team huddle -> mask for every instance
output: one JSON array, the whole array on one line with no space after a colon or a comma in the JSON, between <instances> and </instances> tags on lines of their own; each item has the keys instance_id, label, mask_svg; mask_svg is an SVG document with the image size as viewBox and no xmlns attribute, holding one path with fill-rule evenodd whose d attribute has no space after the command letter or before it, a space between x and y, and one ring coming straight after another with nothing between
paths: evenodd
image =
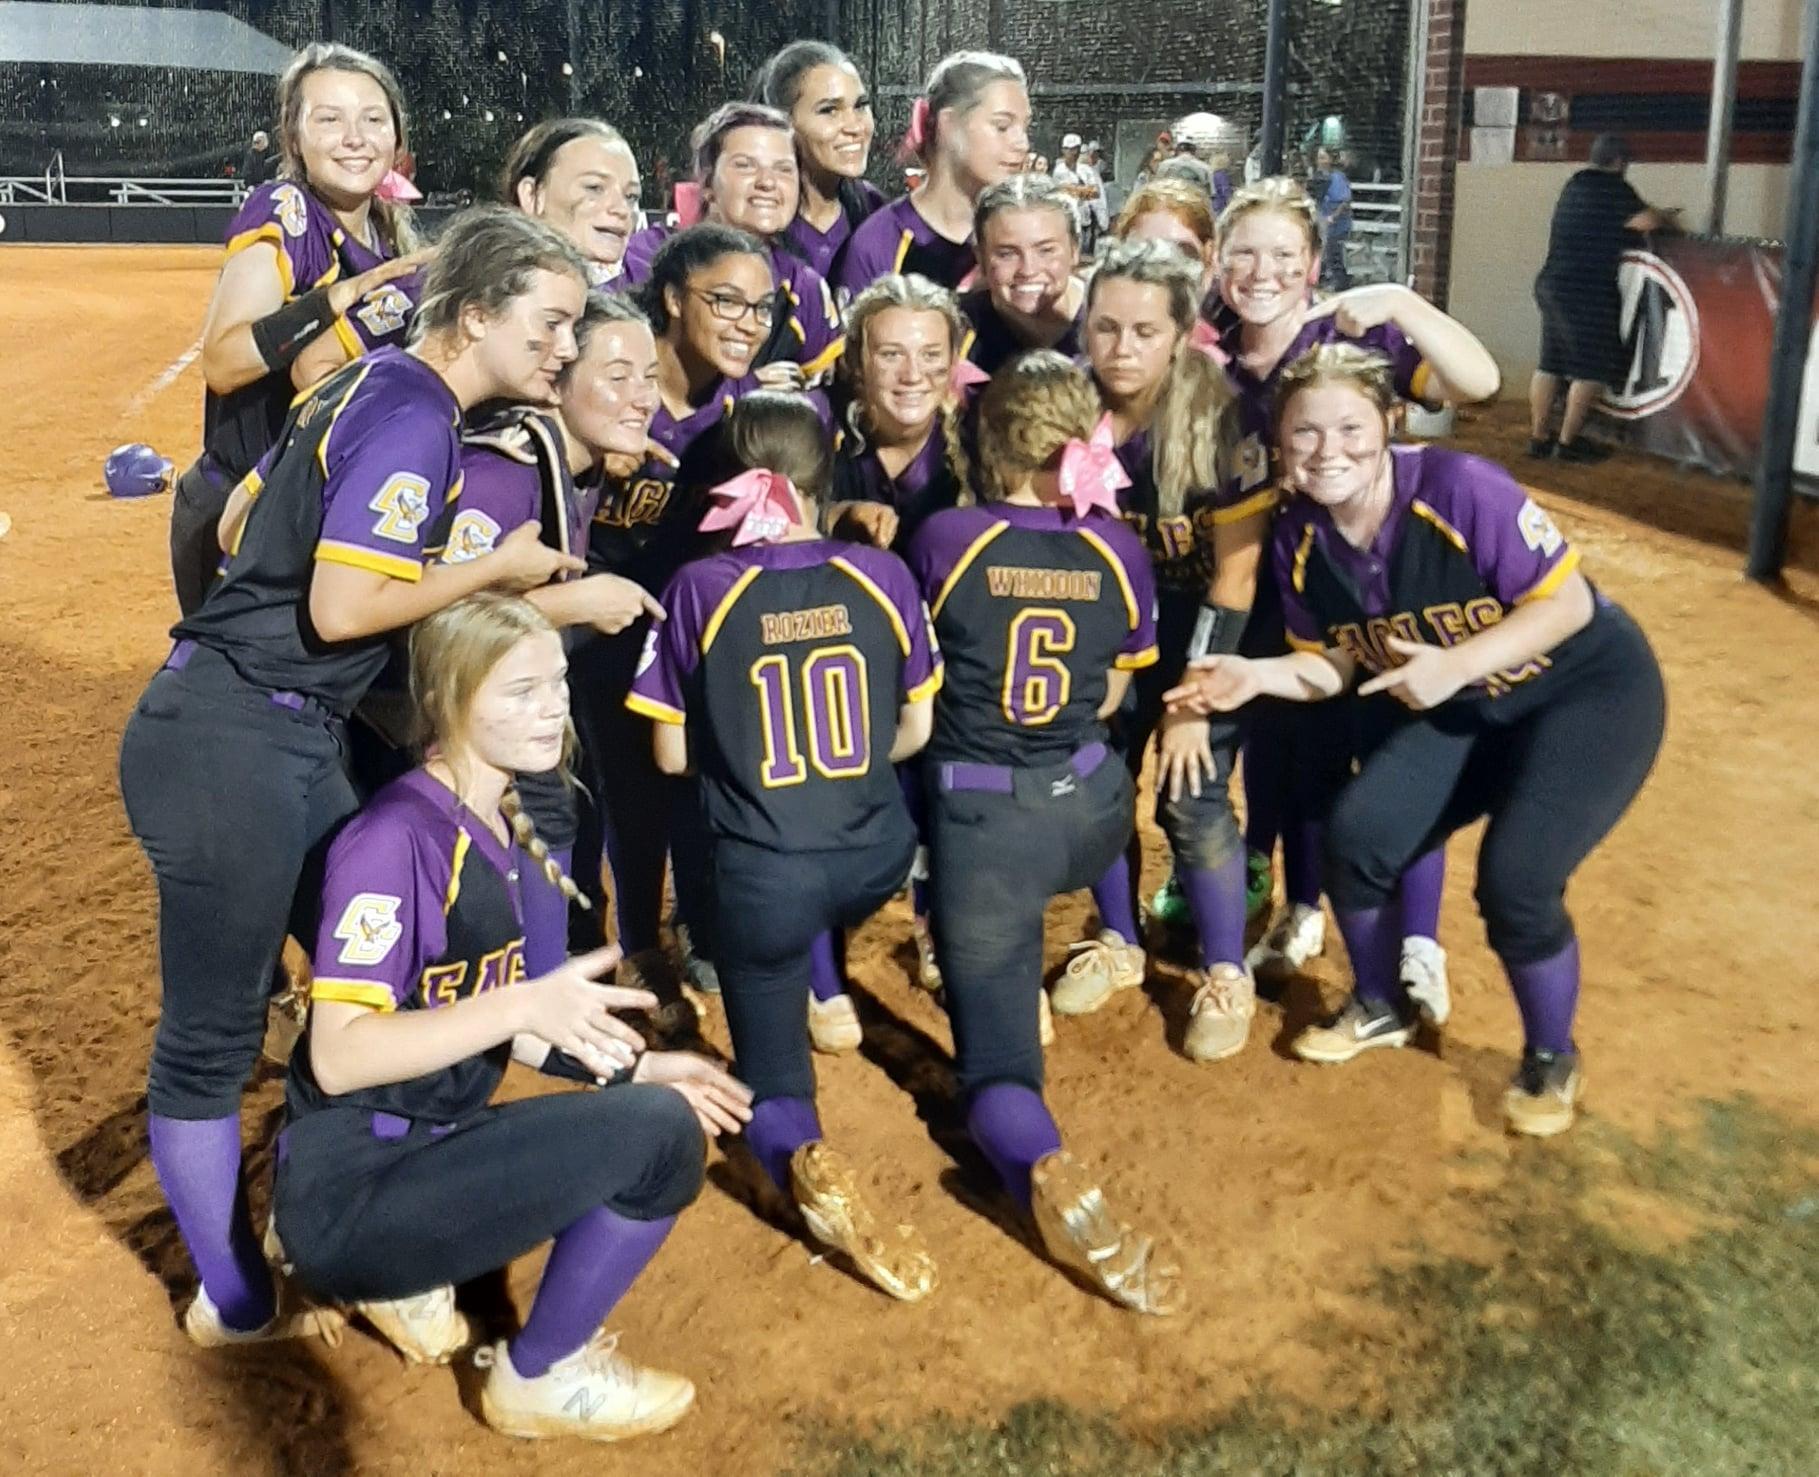
<instances>
[{"instance_id":1,"label":"team huddle","mask_svg":"<svg viewBox=\"0 0 1819 1477\"><path fill-rule=\"evenodd\" d=\"M1119 1216L1097 1173L1068 1150L1044 1092L1044 1045L1177 953L1191 966L1184 1053L1211 1065L1245 1050L1259 1003L1324 947L1328 901L1351 963L1352 991L1291 1050L1333 1064L1443 1028L1451 1006L1438 922L1448 837L1486 818L1475 898L1521 1017L1523 1052L1504 1104L1511 1131L1545 1137L1573 1124L1584 1076L1573 1032L1580 964L1564 887L1638 793L1662 739L1663 683L1643 634L1579 569L1579 553L1507 471L1461 452L1393 442L1405 406L1490 397L1498 370L1469 330L1401 286L1319 294L1316 208L1290 180L1244 184L1220 209L1189 179L1141 184L1090 262L1066 191L1025 169L1031 108L1022 66L995 53L956 52L931 72L902 147L920 182L892 202L867 183L874 121L857 69L831 45L796 42L695 131L694 179L672 224L640 224L638 162L610 124L580 117L537 124L506 158L499 204L462 212L425 248L396 186L406 109L384 64L336 45L300 51L278 87L282 171L240 209L204 330L205 450L178 481L170 544L182 620L123 737L121 789L158 884L163 1001L149 1080L151 1157L201 1281L184 1327L203 1346L338 1332L356 1314L413 1361L447 1363L474 1340L454 1287L554 1242L521 1330L475 1352L485 1421L506 1434L614 1439L668 1428L695 1400L687 1377L631 1362L602 1326L701 1188L707 1140L735 1139L814 1244L896 1299L935 1294L938 1250L873 1194L817 1102L813 1054L856 1050L864 1032L843 974L844 936L909 888L919 976L951 1018L960 1113L1016 1214L1059 1268L1135 1314L1178 1314L1188 1294L1169 1246ZM312 956L264 1237L247 1213L239 1109L281 991L287 934ZM1090 887L1098 923L1045 988L1042 923L1051 898ZM1145 901L1133 831L1146 773L1173 874ZM511 1060L565 1080L566 1089L493 1103ZM707 1049L698 1026L709 995L725 1008L731 1062Z\"/></svg>"}]
</instances>

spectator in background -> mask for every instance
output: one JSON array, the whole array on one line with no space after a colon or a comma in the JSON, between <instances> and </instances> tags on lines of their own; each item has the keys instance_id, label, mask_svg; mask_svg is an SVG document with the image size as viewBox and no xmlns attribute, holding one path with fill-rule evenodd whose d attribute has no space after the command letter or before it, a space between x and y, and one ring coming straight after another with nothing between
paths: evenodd
<instances>
[{"instance_id":1,"label":"spectator in background","mask_svg":"<svg viewBox=\"0 0 1819 1477\"><path fill-rule=\"evenodd\" d=\"M238 173L239 180L250 190L275 178L278 162L276 154L271 148L269 133L264 130L257 130L252 134L248 148L243 156Z\"/></svg>"},{"instance_id":2,"label":"spectator in background","mask_svg":"<svg viewBox=\"0 0 1819 1477\"><path fill-rule=\"evenodd\" d=\"M1346 290L1351 284L1344 257L1345 243L1351 233L1352 218L1350 181L1339 160L1329 148L1322 146L1315 150L1313 172L1309 182L1309 194L1315 200L1321 239L1320 283L1324 287L1334 292Z\"/></svg>"},{"instance_id":3,"label":"spectator in background","mask_svg":"<svg viewBox=\"0 0 1819 1477\"><path fill-rule=\"evenodd\" d=\"M1650 207L1624 178L1630 155L1622 135L1602 134L1593 141L1589 166L1573 175L1563 189L1553 213L1547 256L1533 288L1542 321L1539 367L1531 382L1531 455L1584 463L1601 460L1609 451L1579 439L1588 413L1605 386L1621 383L1625 370L1622 352L1618 271L1620 253L1642 233L1674 228L1678 212ZM1557 440L1547 433L1562 380L1567 381L1566 402Z\"/></svg>"},{"instance_id":4,"label":"spectator in background","mask_svg":"<svg viewBox=\"0 0 1819 1477\"><path fill-rule=\"evenodd\" d=\"M1110 210L1106 180L1110 169L1103 159L1102 146L1096 139L1085 144L1078 168L1083 184L1090 185L1095 193L1085 200L1083 254L1090 257L1110 224Z\"/></svg>"}]
</instances>

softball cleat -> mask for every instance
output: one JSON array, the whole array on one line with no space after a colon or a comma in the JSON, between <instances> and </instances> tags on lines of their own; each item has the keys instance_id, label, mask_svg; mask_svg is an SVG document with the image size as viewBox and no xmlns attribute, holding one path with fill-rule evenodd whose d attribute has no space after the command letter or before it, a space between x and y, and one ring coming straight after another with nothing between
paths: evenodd
<instances>
[{"instance_id":1,"label":"softball cleat","mask_svg":"<svg viewBox=\"0 0 1819 1477\"><path fill-rule=\"evenodd\" d=\"M822 1002L810 993L807 1012L811 1044L815 1050L824 1054L836 1055L854 1051L863 1043L863 1033L853 1000L849 995L841 994Z\"/></svg>"},{"instance_id":2,"label":"softball cleat","mask_svg":"<svg viewBox=\"0 0 1819 1477\"><path fill-rule=\"evenodd\" d=\"M1325 915L1319 907L1296 903L1290 906L1246 955L1245 966L1255 975L1276 975L1296 973L1325 950Z\"/></svg>"},{"instance_id":3,"label":"softball cleat","mask_svg":"<svg viewBox=\"0 0 1819 1477\"><path fill-rule=\"evenodd\" d=\"M345 1317L338 1310L307 1304L286 1279L273 1278L277 1310L265 1324L254 1330L238 1330L227 1325L204 1287L199 1288L182 1321L185 1332L194 1343L203 1348L219 1348L319 1336L332 1347L338 1347L345 1330Z\"/></svg>"},{"instance_id":4,"label":"softball cleat","mask_svg":"<svg viewBox=\"0 0 1819 1477\"><path fill-rule=\"evenodd\" d=\"M799 1147L791 1158L792 1195L811 1234L816 1240L848 1257L864 1277L889 1295L907 1302L917 1302L931 1293L938 1283L934 1260L915 1228L899 1223L890 1234L883 1232L863 1196L855 1170L839 1152L819 1140Z\"/></svg>"},{"instance_id":5,"label":"softball cleat","mask_svg":"<svg viewBox=\"0 0 1819 1477\"><path fill-rule=\"evenodd\" d=\"M569 1436L605 1443L665 1431L679 1422L695 1403L695 1387L685 1376L634 1364L618 1352L618 1335L597 1335L587 1346L555 1363L542 1375L527 1379L512 1367L507 1340L476 1350L474 1365L488 1372L480 1394L482 1416L492 1429L510 1436L529 1439Z\"/></svg>"},{"instance_id":6,"label":"softball cleat","mask_svg":"<svg viewBox=\"0 0 1819 1477\"><path fill-rule=\"evenodd\" d=\"M1053 1011L1064 1016L1088 1015L1102 1008L1119 991L1140 986L1145 978L1147 960L1144 951L1107 928L1093 939L1070 946L1070 958L1052 992Z\"/></svg>"},{"instance_id":7,"label":"softball cleat","mask_svg":"<svg viewBox=\"0 0 1819 1477\"><path fill-rule=\"evenodd\" d=\"M935 992L943 988L943 979L937 959L931 930L926 919L915 916L912 920L912 935L917 957L916 979L918 984L927 991Z\"/></svg>"},{"instance_id":8,"label":"softball cleat","mask_svg":"<svg viewBox=\"0 0 1819 1477\"><path fill-rule=\"evenodd\" d=\"M456 1307L453 1285L442 1285L421 1294L398 1299L359 1301L350 1307L364 1319L411 1364L446 1365L471 1342L472 1330L466 1317Z\"/></svg>"},{"instance_id":9,"label":"softball cleat","mask_svg":"<svg viewBox=\"0 0 1819 1477\"><path fill-rule=\"evenodd\" d=\"M1433 938L1412 936L1403 940L1399 973L1399 979L1406 995L1429 1024L1436 1027L1444 1025L1450 1015L1451 1006L1446 953Z\"/></svg>"},{"instance_id":10,"label":"softball cleat","mask_svg":"<svg viewBox=\"0 0 1819 1477\"><path fill-rule=\"evenodd\" d=\"M1291 1043L1291 1050L1302 1060L1324 1064L1344 1064L1368 1050L1398 1048L1407 1045L1414 1033L1414 1013L1401 1011L1389 1003L1364 1000L1354 994L1340 1011L1321 1024L1307 1028Z\"/></svg>"},{"instance_id":11,"label":"softball cleat","mask_svg":"<svg viewBox=\"0 0 1819 1477\"><path fill-rule=\"evenodd\" d=\"M1573 1127L1583 1086L1582 1064L1578 1052L1553 1052L1527 1048L1517 1074L1504 1095L1504 1108L1509 1131L1531 1137L1552 1137Z\"/></svg>"},{"instance_id":12,"label":"softball cleat","mask_svg":"<svg viewBox=\"0 0 1819 1477\"><path fill-rule=\"evenodd\" d=\"M1046 1154L1031 1170L1032 1212L1040 1238L1051 1259L1123 1307L1146 1315L1167 1316L1180 1312L1186 1304L1178 1260L1171 1251L1116 1220L1096 1182L1065 1148Z\"/></svg>"},{"instance_id":13,"label":"softball cleat","mask_svg":"<svg viewBox=\"0 0 1819 1477\"><path fill-rule=\"evenodd\" d=\"M1199 983L1193 998L1183 1045L1184 1053L1192 1060L1205 1063L1221 1061L1240 1053L1246 1044L1257 1003L1255 983L1249 972L1235 965L1223 962L1193 976Z\"/></svg>"}]
</instances>

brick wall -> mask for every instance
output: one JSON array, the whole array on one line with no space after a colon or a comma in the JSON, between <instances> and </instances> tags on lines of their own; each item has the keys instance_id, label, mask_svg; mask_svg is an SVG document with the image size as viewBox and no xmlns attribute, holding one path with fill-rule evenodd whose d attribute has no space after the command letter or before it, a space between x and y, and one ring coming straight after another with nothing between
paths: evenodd
<instances>
[{"instance_id":1,"label":"brick wall","mask_svg":"<svg viewBox=\"0 0 1819 1477\"><path fill-rule=\"evenodd\" d=\"M1448 301L1456 175L1463 113L1463 73L1466 0L1416 0L1426 6L1427 28L1425 55L1422 60L1422 90L1415 151L1411 268L1416 290L1444 308Z\"/></svg>"}]
</instances>

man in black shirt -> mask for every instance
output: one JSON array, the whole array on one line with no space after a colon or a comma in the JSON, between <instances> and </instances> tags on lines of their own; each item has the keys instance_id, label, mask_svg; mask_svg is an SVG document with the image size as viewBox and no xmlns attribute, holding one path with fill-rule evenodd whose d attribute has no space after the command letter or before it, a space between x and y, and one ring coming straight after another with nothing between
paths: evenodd
<instances>
[{"instance_id":1,"label":"man in black shirt","mask_svg":"<svg viewBox=\"0 0 1819 1477\"><path fill-rule=\"evenodd\" d=\"M1543 319L1539 367L1531 382L1531 456L1586 462L1600 460L1607 452L1578 439L1588 413L1605 385L1619 382L1623 375L1618 274L1619 257L1635 235L1672 227L1678 213L1649 207L1624 177L1630 157L1623 137L1604 133L1593 141L1589 167L1576 173L1564 188L1553 213L1547 257L1533 289ZM1557 444L1547 431L1562 378L1569 382Z\"/></svg>"},{"instance_id":2,"label":"man in black shirt","mask_svg":"<svg viewBox=\"0 0 1819 1477\"><path fill-rule=\"evenodd\" d=\"M278 159L271 149L269 133L259 129L252 135L249 146L242 158L239 173L240 179L250 190L276 177Z\"/></svg>"}]
</instances>

